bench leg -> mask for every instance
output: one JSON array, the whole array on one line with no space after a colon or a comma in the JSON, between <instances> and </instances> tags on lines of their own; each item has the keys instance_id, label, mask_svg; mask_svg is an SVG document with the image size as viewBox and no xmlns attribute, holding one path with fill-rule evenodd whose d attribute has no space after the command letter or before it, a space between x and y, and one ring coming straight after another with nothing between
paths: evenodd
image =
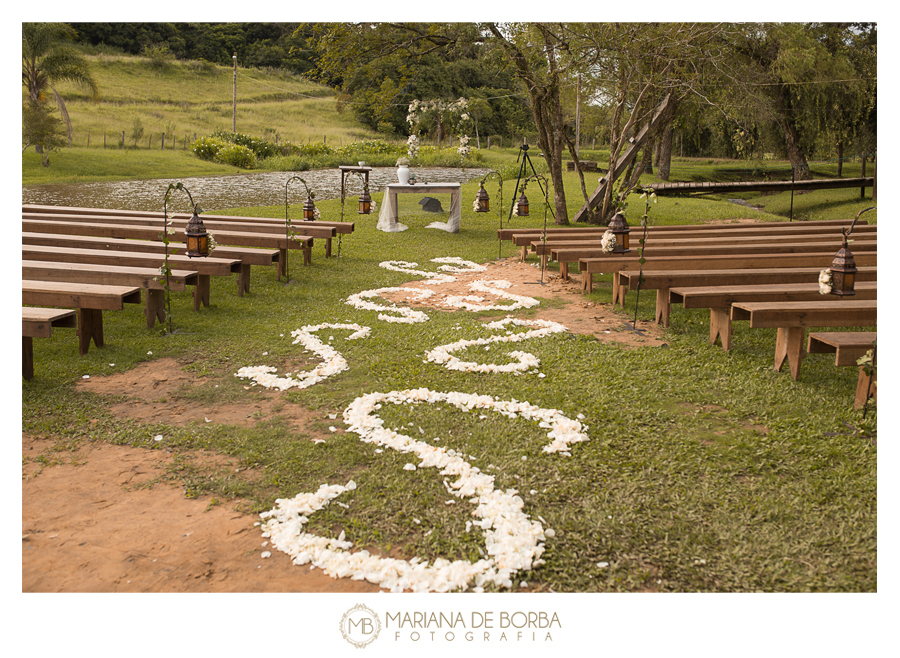
<instances>
[{"instance_id":1,"label":"bench leg","mask_svg":"<svg viewBox=\"0 0 900 658\"><path fill-rule=\"evenodd\" d=\"M242 297L245 292L249 292L250 288L250 265L242 262L240 272L238 278L238 296Z\"/></svg>"},{"instance_id":2,"label":"bench leg","mask_svg":"<svg viewBox=\"0 0 900 658\"><path fill-rule=\"evenodd\" d=\"M789 368L793 379L798 379L800 366L802 360L803 350L803 340L805 332L805 327L779 327L777 333L774 364L774 370L780 371L786 359L789 364Z\"/></svg>"},{"instance_id":3,"label":"bench leg","mask_svg":"<svg viewBox=\"0 0 900 658\"><path fill-rule=\"evenodd\" d=\"M730 348L733 329L729 313L729 308L710 308L710 344L715 345L718 339L721 338L722 347L727 352Z\"/></svg>"},{"instance_id":4,"label":"bench leg","mask_svg":"<svg viewBox=\"0 0 900 658\"><path fill-rule=\"evenodd\" d=\"M34 374L33 361L33 338L29 336L22 336L22 364L23 378L26 380L31 380Z\"/></svg>"},{"instance_id":5,"label":"bench leg","mask_svg":"<svg viewBox=\"0 0 900 658\"><path fill-rule=\"evenodd\" d=\"M559 262L560 270L560 276L563 281L569 281L568 262Z\"/></svg>"},{"instance_id":6,"label":"bench leg","mask_svg":"<svg viewBox=\"0 0 900 658\"><path fill-rule=\"evenodd\" d=\"M198 278L198 282L194 289L194 310L196 311L200 310L201 304L204 306L209 307L210 294L210 275L199 274Z\"/></svg>"},{"instance_id":7,"label":"bench leg","mask_svg":"<svg viewBox=\"0 0 900 658\"><path fill-rule=\"evenodd\" d=\"M279 249L279 263L277 269L277 273L276 280L280 281L282 277L287 275L288 261L288 249Z\"/></svg>"},{"instance_id":8,"label":"bench leg","mask_svg":"<svg viewBox=\"0 0 900 658\"><path fill-rule=\"evenodd\" d=\"M325 238L325 254L326 258L331 257L332 253L332 238Z\"/></svg>"},{"instance_id":9,"label":"bench leg","mask_svg":"<svg viewBox=\"0 0 900 658\"><path fill-rule=\"evenodd\" d=\"M163 290L148 289L147 292L147 297L145 313L148 329L153 328L157 320L161 323L165 323L165 296Z\"/></svg>"},{"instance_id":10,"label":"bench leg","mask_svg":"<svg viewBox=\"0 0 900 658\"><path fill-rule=\"evenodd\" d=\"M869 397L877 399L877 395L875 379L875 372L871 375L867 375L864 367L860 367L857 386L854 403L854 409L862 409L865 405Z\"/></svg>"},{"instance_id":11,"label":"bench leg","mask_svg":"<svg viewBox=\"0 0 900 658\"><path fill-rule=\"evenodd\" d=\"M592 274L586 271L582 272L582 291L585 293L590 293L592 290Z\"/></svg>"},{"instance_id":12,"label":"bench leg","mask_svg":"<svg viewBox=\"0 0 900 658\"><path fill-rule=\"evenodd\" d=\"M656 290L656 320L657 324L661 324L665 327L669 326L670 305L669 298L669 289L665 288L661 288Z\"/></svg>"},{"instance_id":13,"label":"bench leg","mask_svg":"<svg viewBox=\"0 0 900 658\"><path fill-rule=\"evenodd\" d=\"M528 247L527 246L523 246L521 247L520 256L520 261L524 262L526 260L527 256L527 251Z\"/></svg>"},{"instance_id":14,"label":"bench leg","mask_svg":"<svg viewBox=\"0 0 900 658\"><path fill-rule=\"evenodd\" d=\"M547 266L547 255L545 254L541 254L540 257L540 265L542 270L545 270Z\"/></svg>"},{"instance_id":15,"label":"bench leg","mask_svg":"<svg viewBox=\"0 0 900 658\"><path fill-rule=\"evenodd\" d=\"M307 266L311 264L312 260L312 247L310 243L310 246L305 248L302 250L304 258L304 265Z\"/></svg>"},{"instance_id":16,"label":"bench leg","mask_svg":"<svg viewBox=\"0 0 900 658\"><path fill-rule=\"evenodd\" d=\"M91 339L99 349L104 346L103 336L102 311L97 309L85 309L79 309L78 335L79 345L79 354L83 355L88 352Z\"/></svg>"}]
</instances>

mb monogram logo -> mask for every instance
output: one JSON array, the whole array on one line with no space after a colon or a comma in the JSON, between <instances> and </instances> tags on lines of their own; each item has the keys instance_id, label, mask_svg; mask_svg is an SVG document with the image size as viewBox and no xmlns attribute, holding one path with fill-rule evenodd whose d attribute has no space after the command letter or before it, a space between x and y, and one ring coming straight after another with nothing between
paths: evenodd
<instances>
[{"instance_id":1,"label":"mb monogram logo","mask_svg":"<svg viewBox=\"0 0 900 658\"><path fill-rule=\"evenodd\" d=\"M364 604L358 604L343 614L340 624L340 628L344 639L358 648L363 648L375 640L381 630L381 623L378 615Z\"/></svg>"}]
</instances>

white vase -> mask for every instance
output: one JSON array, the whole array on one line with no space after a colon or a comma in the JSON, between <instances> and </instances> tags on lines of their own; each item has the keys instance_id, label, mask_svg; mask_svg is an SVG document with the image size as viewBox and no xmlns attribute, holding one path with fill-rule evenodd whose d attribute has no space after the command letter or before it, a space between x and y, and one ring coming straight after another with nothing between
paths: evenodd
<instances>
[{"instance_id":1,"label":"white vase","mask_svg":"<svg viewBox=\"0 0 900 658\"><path fill-rule=\"evenodd\" d=\"M408 166L400 165L397 170L399 183L404 185L408 184L410 173Z\"/></svg>"}]
</instances>

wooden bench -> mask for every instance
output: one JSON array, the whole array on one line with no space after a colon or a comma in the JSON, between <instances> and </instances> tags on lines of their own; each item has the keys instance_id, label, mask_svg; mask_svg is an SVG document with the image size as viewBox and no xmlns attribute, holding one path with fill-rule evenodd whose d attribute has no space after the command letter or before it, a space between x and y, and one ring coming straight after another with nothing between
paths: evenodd
<instances>
[{"instance_id":1,"label":"wooden bench","mask_svg":"<svg viewBox=\"0 0 900 658\"><path fill-rule=\"evenodd\" d=\"M129 286L112 286L62 282L22 280L22 304L38 306L70 306L78 309L78 329L79 353L83 355L87 353L91 339L98 348L103 346L102 310L122 310L125 303L141 303L140 288Z\"/></svg>"},{"instance_id":2,"label":"wooden bench","mask_svg":"<svg viewBox=\"0 0 900 658\"><path fill-rule=\"evenodd\" d=\"M627 290L636 290L640 284L641 289L656 291L656 308L655 321L668 327L670 310L670 289L676 287L697 287L717 285L729 285L752 284L759 285L816 282L822 268L812 267L787 267L781 268L702 270L671 270L645 271L642 276L639 271L621 271L614 273L613 290L613 303L619 302L623 307ZM857 281L875 281L877 277L877 266L860 266L856 276Z\"/></svg>"},{"instance_id":3,"label":"wooden bench","mask_svg":"<svg viewBox=\"0 0 900 658\"><path fill-rule=\"evenodd\" d=\"M835 366L856 366L859 359L872 349L877 338L877 332L811 332L808 337L807 353L835 353ZM878 398L873 374L867 375L865 366L860 366L854 402L854 407L860 409L865 405L869 397Z\"/></svg>"},{"instance_id":4,"label":"wooden bench","mask_svg":"<svg viewBox=\"0 0 900 658\"><path fill-rule=\"evenodd\" d=\"M822 236L828 239L836 237L839 241L842 229L847 228L853 220L841 220L841 222L821 225L810 222L769 222L730 224L681 225L649 226L647 233L647 249L662 240L695 238L785 236L789 235L806 236ZM526 258L528 249L532 243L560 241L599 241L607 227L582 228L570 227L548 228L545 235L543 229L498 229L498 237L501 241L506 240L521 248L521 260ZM854 237L876 232L878 225L858 224L854 230ZM635 249L638 245L643 236L643 229L632 227L630 239ZM721 232L711 229L729 227Z\"/></svg>"},{"instance_id":5,"label":"wooden bench","mask_svg":"<svg viewBox=\"0 0 900 658\"><path fill-rule=\"evenodd\" d=\"M77 328L76 311L71 309L45 308L26 307L22 306L22 363L23 379L30 380L34 377L33 354L33 339L37 337L51 337L51 327L66 328Z\"/></svg>"},{"instance_id":6,"label":"wooden bench","mask_svg":"<svg viewBox=\"0 0 900 658\"><path fill-rule=\"evenodd\" d=\"M37 246L22 244L22 256L24 260L82 263L119 266L154 268L158 271L165 261L159 253L127 252L47 246ZM210 257L204 258L191 258L181 255L169 255L170 267L195 271L200 275L194 288L194 309L199 311L200 305L209 307L210 283L210 276L230 276L241 271L241 260Z\"/></svg>"},{"instance_id":7,"label":"wooden bench","mask_svg":"<svg viewBox=\"0 0 900 658\"><path fill-rule=\"evenodd\" d=\"M643 265L644 273L659 270L706 270L782 268L805 267L817 267L821 269L830 267L837 249L833 252L768 254L762 255L725 255L697 256L693 255L666 257L647 256ZM616 273L623 271L640 271L641 265L635 257L614 257L609 255L605 258L580 259L578 264L582 274L582 288L584 292L591 292L593 274ZM862 251L854 254L857 266L877 266L877 251Z\"/></svg>"},{"instance_id":8,"label":"wooden bench","mask_svg":"<svg viewBox=\"0 0 900 658\"><path fill-rule=\"evenodd\" d=\"M108 218L117 222L126 222L134 224L144 222L162 227L163 213L148 211L124 211L107 209L43 206L23 204L23 218L35 219L55 217L66 218L71 221L91 221L103 223ZM208 228L220 228L234 225L237 230L255 230L282 235L286 233L285 218L276 218L203 214L201 217ZM325 240L325 257L331 257L332 237L354 233L355 224L351 222L344 222L291 220L291 225L295 233ZM184 213L169 214L170 221L177 221L179 226L185 225L191 215Z\"/></svg>"},{"instance_id":9,"label":"wooden bench","mask_svg":"<svg viewBox=\"0 0 900 658\"><path fill-rule=\"evenodd\" d=\"M841 241L794 242L789 240L769 239L760 241L745 243L708 244L699 240L694 240L684 244L668 246L655 246L650 250L645 251L644 258L661 258L677 256L692 256L699 257L723 255L760 255L802 253L824 253L834 255L841 246ZM636 248L625 254L604 253L598 245L594 247L587 246L552 248L550 252L551 257L560 262L560 273L564 280L568 278L567 263L596 258L625 258L638 259L642 256ZM877 248L877 239L861 239L854 242L852 250L855 254L861 252L874 252Z\"/></svg>"},{"instance_id":10,"label":"wooden bench","mask_svg":"<svg viewBox=\"0 0 900 658\"><path fill-rule=\"evenodd\" d=\"M682 304L685 309L706 308L710 310L710 343L715 344L720 337L725 351L730 349L733 328L730 317L730 306L737 302L813 302L834 299L819 292L818 281L809 283L789 283L756 285L752 284L721 286L687 287L677 287L669 290L669 300L671 304ZM877 281L872 281L856 282L854 300L877 300Z\"/></svg>"},{"instance_id":11,"label":"wooden bench","mask_svg":"<svg viewBox=\"0 0 900 658\"><path fill-rule=\"evenodd\" d=\"M65 247L164 254L166 247L163 242L146 240L73 235L62 235L47 233L34 233L26 232L21 235L23 244L43 246L61 246ZM219 246L211 255L218 258L239 259L241 264L238 280L238 296L250 291L250 266L279 267L280 251L276 249L247 248L243 247ZM169 242L169 254L176 255L186 255L187 247L185 243Z\"/></svg>"},{"instance_id":12,"label":"wooden bench","mask_svg":"<svg viewBox=\"0 0 900 658\"><path fill-rule=\"evenodd\" d=\"M162 227L125 224L95 223L72 221L55 222L46 220L34 220L22 219L23 232L44 233L59 235L74 235L137 239L162 242ZM285 273L287 268L287 254L289 250L302 250L305 265L311 264L313 237L298 235L286 236L282 233L256 233L218 230L213 232L217 243L226 246L258 247L279 250L281 265L279 276Z\"/></svg>"},{"instance_id":13,"label":"wooden bench","mask_svg":"<svg viewBox=\"0 0 900 658\"><path fill-rule=\"evenodd\" d=\"M877 322L877 300L830 299L817 302L735 302L731 308L731 321L749 321L751 328L777 328L777 335L774 362L774 370L779 371L787 359L792 378L797 380L803 353L803 340L806 327L860 327L875 326Z\"/></svg>"},{"instance_id":14,"label":"wooden bench","mask_svg":"<svg viewBox=\"0 0 900 658\"><path fill-rule=\"evenodd\" d=\"M134 285L146 290L145 314L148 328L153 328L157 320L161 323L165 321L165 311L164 284L159 281L159 269L89 264L26 260L22 262L22 279L41 281L57 281L106 285ZM188 286L198 285L199 275L196 271L173 270L169 277L170 291L183 291Z\"/></svg>"}]
</instances>

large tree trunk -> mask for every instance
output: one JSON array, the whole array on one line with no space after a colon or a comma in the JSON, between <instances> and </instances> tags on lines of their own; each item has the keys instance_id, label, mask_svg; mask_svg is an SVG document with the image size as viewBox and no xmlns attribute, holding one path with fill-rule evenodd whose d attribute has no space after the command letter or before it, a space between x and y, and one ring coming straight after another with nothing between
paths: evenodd
<instances>
[{"instance_id":1,"label":"large tree trunk","mask_svg":"<svg viewBox=\"0 0 900 658\"><path fill-rule=\"evenodd\" d=\"M656 176L658 180L667 181L669 180L672 153L674 137L674 128L672 123L669 123L664 130L661 138L659 141L659 157L657 163L657 169Z\"/></svg>"},{"instance_id":2,"label":"large tree trunk","mask_svg":"<svg viewBox=\"0 0 900 658\"><path fill-rule=\"evenodd\" d=\"M779 111L779 123L784 133L785 143L788 158L792 165L794 172L794 179L799 180L807 180L811 178L811 173L804 152L800 143L800 137L792 113L792 107L789 88L785 85L781 85L780 92L776 94L776 104Z\"/></svg>"}]
</instances>

